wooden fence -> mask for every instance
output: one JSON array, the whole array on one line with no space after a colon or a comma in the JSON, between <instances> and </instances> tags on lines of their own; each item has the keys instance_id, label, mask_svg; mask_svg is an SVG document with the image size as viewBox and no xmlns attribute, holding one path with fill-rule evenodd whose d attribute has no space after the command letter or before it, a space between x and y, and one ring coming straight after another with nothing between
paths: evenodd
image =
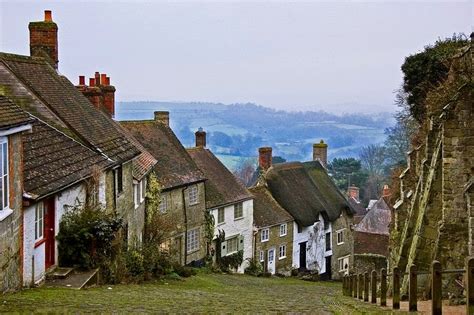
<instances>
[{"instance_id":1,"label":"wooden fence","mask_svg":"<svg viewBox=\"0 0 474 315\"><path fill-rule=\"evenodd\" d=\"M400 309L400 282L401 276L409 276L408 301L409 311L417 311L417 276L431 274L431 304L432 314L442 314L442 274L465 274L466 308L467 314L474 314L474 257L466 258L465 269L442 269L440 262L433 260L430 271L418 271L415 265L410 266L409 273L401 274L397 267L393 268L392 273L388 273L385 269L380 269L380 277L374 269L371 273L344 276L342 280L343 288L343 295L351 296L369 303L369 292L370 294L370 302L377 305L377 289L378 281L380 281L380 306L387 306L387 279L391 276L392 286L392 291L393 309Z\"/></svg>"}]
</instances>

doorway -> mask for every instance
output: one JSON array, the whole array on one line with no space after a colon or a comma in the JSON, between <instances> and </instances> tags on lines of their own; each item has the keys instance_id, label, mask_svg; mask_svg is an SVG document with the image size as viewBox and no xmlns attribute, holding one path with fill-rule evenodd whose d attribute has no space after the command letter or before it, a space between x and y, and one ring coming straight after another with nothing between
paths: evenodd
<instances>
[{"instance_id":1,"label":"doorway","mask_svg":"<svg viewBox=\"0 0 474 315\"><path fill-rule=\"evenodd\" d=\"M275 248L272 248L268 250L268 264L267 268L269 273L274 274L275 274Z\"/></svg>"},{"instance_id":2,"label":"doorway","mask_svg":"<svg viewBox=\"0 0 474 315\"><path fill-rule=\"evenodd\" d=\"M44 200L44 228L45 250L45 269L47 269L55 264L55 198L54 197Z\"/></svg>"},{"instance_id":3,"label":"doorway","mask_svg":"<svg viewBox=\"0 0 474 315\"><path fill-rule=\"evenodd\" d=\"M299 267L300 271L304 271L307 269L306 262L306 254L307 242L301 242L303 243L299 243Z\"/></svg>"}]
</instances>

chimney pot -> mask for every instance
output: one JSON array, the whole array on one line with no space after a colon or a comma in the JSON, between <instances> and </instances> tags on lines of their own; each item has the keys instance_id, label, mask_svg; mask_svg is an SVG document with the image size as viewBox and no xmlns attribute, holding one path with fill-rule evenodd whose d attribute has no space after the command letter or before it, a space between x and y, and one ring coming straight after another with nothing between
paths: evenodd
<instances>
[{"instance_id":1,"label":"chimney pot","mask_svg":"<svg viewBox=\"0 0 474 315\"><path fill-rule=\"evenodd\" d=\"M79 76L79 85L84 86L85 84L85 76Z\"/></svg>"},{"instance_id":2,"label":"chimney pot","mask_svg":"<svg viewBox=\"0 0 474 315\"><path fill-rule=\"evenodd\" d=\"M107 76L106 79L105 85L109 86L110 84L110 77Z\"/></svg>"},{"instance_id":3,"label":"chimney pot","mask_svg":"<svg viewBox=\"0 0 474 315\"><path fill-rule=\"evenodd\" d=\"M382 193L382 197L389 197L391 194L390 189L388 185L384 185Z\"/></svg>"},{"instance_id":4,"label":"chimney pot","mask_svg":"<svg viewBox=\"0 0 474 315\"><path fill-rule=\"evenodd\" d=\"M100 81L102 85L107 85L106 82L106 74L101 74L101 78Z\"/></svg>"},{"instance_id":5,"label":"chimney pot","mask_svg":"<svg viewBox=\"0 0 474 315\"><path fill-rule=\"evenodd\" d=\"M201 126L195 134L195 143L196 147L206 147L206 133Z\"/></svg>"},{"instance_id":6,"label":"chimney pot","mask_svg":"<svg viewBox=\"0 0 474 315\"><path fill-rule=\"evenodd\" d=\"M169 127L169 112L167 111L155 111L154 114L154 121L162 124Z\"/></svg>"},{"instance_id":7,"label":"chimney pot","mask_svg":"<svg viewBox=\"0 0 474 315\"><path fill-rule=\"evenodd\" d=\"M350 186L348 189L348 196L354 198L358 203L359 201L359 188L355 186Z\"/></svg>"},{"instance_id":8,"label":"chimney pot","mask_svg":"<svg viewBox=\"0 0 474 315\"><path fill-rule=\"evenodd\" d=\"M327 155L328 145L321 139L319 143L317 143L313 144L313 159L314 161L319 160L322 165L325 169L327 166Z\"/></svg>"},{"instance_id":9,"label":"chimney pot","mask_svg":"<svg viewBox=\"0 0 474 315\"><path fill-rule=\"evenodd\" d=\"M263 147L259 148L259 166L261 169L261 170L265 171L271 167L272 165L272 148L270 147Z\"/></svg>"},{"instance_id":10,"label":"chimney pot","mask_svg":"<svg viewBox=\"0 0 474 315\"><path fill-rule=\"evenodd\" d=\"M101 83L100 78L100 74L99 72L95 72L95 76L94 74L95 79L95 83L98 87Z\"/></svg>"},{"instance_id":11,"label":"chimney pot","mask_svg":"<svg viewBox=\"0 0 474 315\"><path fill-rule=\"evenodd\" d=\"M95 85L95 78L89 78L89 85L90 87L94 87Z\"/></svg>"},{"instance_id":12,"label":"chimney pot","mask_svg":"<svg viewBox=\"0 0 474 315\"><path fill-rule=\"evenodd\" d=\"M47 22L52 22L52 11L50 10L45 10L44 13L44 21Z\"/></svg>"}]
</instances>

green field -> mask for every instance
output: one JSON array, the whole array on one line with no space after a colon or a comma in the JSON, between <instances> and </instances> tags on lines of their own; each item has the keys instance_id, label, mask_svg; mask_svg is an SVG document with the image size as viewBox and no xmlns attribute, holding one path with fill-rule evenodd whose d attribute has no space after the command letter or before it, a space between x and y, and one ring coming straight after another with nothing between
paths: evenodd
<instances>
[{"instance_id":1,"label":"green field","mask_svg":"<svg viewBox=\"0 0 474 315\"><path fill-rule=\"evenodd\" d=\"M185 313L288 313L339 314L380 313L382 309L341 295L341 283L308 282L293 278L260 278L243 275L232 275L210 274L200 272L198 275L184 280L162 280L143 284L129 285L103 286L82 290L42 288L27 290L18 293L2 295L0 306L0 312L23 313Z\"/></svg>"}]
</instances>

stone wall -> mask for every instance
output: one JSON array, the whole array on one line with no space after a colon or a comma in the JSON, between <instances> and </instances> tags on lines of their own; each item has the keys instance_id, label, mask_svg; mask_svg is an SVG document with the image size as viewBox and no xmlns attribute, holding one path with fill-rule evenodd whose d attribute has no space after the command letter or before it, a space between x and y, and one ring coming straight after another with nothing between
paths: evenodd
<instances>
[{"instance_id":1,"label":"stone wall","mask_svg":"<svg viewBox=\"0 0 474 315\"><path fill-rule=\"evenodd\" d=\"M348 214L344 211L339 218L335 220L332 224L332 251L333 255L331 261L332 279L340 279L344 274L344 272L340 272L338 259L344 257L352 255L353 249L354 238L353 234L351 230L351 226L353 222L353 216ZM338 244L337 239L337 231L342 231L344 235L344 241L342 244ZM349 269L353 262L349 258Z\"/></svg>"}]
</instances>

